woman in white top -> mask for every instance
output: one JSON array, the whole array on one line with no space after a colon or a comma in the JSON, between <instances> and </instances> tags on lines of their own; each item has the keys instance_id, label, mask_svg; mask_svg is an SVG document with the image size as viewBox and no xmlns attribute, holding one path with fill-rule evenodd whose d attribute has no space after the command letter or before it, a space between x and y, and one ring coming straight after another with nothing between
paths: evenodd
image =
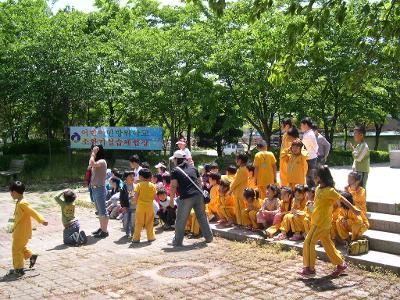
<instances>
[{"instance_id":1,"label":"woman in white top","mask_svg":"<svg viewBox=\"0 0 400 300\"><path fill-rule=\"evenodd\" d=\"M309 160L307 161L308 165L308 170L306 178L308 187L315 187L314 178L314 173L317 168L318 150L318 146L317 139L313 130L313 124L311 118L307 117L301 120L301 130L303 133L303 139L302 141L309 155Z\"/></svg>"}]
</instances>

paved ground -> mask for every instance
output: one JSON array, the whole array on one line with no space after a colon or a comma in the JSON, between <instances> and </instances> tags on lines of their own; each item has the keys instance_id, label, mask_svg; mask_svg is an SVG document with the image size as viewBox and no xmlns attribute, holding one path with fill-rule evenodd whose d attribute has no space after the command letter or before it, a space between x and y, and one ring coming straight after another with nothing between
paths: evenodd
<instances>
[{"instance_id":1,"label":"paved ground","mask_svg":"<svg viewBox=\"0 0 400 300\"><path fill-rule=\"evenodd\" d=\"M119 221L110 221L110 237L99 241L89 238L89 245L79 248L67 247L62 244L62 227L58 208L52 204L51 196L55 193L33 193L26 196L34 205L45 214L50 223L48 227L38 226L30 245L40 256L35 270L28 272L25 278L14 281L0 280L0 298L37 299L47 298L62 299L92 298L97 299L115 298L162 299L271 299L279 298L308 299L332 298L339 299L365 299L369 298L392 299L398 298L400 291L400 278L390 274L373 273L352 267L349 275L334 279L325 276L332 268L329 264L318 261L318 278L304 280L295 274L301 266L301 257L294 252L283 252L275 246L259 246L228 241L218 238L214 243L207 245L200 240L186 240L187 247L174 249L167 245L173 236L171 232L157 233L157 241L152 244L142 243L134 247L124 238ZM11 236L4 231L7 219L13 210L13 204L7 193L0 193L0 210L3 216L0 220L0 273L4 274L11 266L10 248ZM92 210L78 207L78 214L82 227L88 232L97 228L97 221Z\"/></svg>"}]
</instances>

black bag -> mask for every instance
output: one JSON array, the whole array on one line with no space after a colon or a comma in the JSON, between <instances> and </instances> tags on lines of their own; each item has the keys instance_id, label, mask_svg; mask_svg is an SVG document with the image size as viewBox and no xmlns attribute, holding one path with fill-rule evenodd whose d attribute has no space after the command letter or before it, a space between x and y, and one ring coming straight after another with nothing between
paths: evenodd
<instances>
[{"instance_id":1,"label":"black bag","mask_svg":"<svg viewBox=\"0 0 400 300\"><path fill-rule=\"evenodd\" d=\"M185 175L185 176L196 188L200 193L202 193L204 199L204 203L207 204L209 203L211 199L210 196L209 192L206 190L202 190L190 177L184 170L179 167L176 168L181 172L181 173Z\"/></svg>"}]
</instances>

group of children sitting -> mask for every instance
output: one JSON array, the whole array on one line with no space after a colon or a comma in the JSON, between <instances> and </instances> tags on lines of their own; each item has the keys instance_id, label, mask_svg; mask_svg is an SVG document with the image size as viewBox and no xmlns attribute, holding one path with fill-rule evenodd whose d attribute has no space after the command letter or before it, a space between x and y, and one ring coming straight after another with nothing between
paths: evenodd
<instances>
[{"instance_id":1,"label":"group of children sitting","mask_svg":"<svg viewBox=\"0 0 400 300\"><path fill-rule=\"evenodd\" d=\"M311 187L301 184L297 184L293 187L270 184L266 187L265 199L260 198L260 190L255 186L254 165L245 165L247 158L243 155L238 155L237 162L243 172L248 174L246 186L242 190L242 197L237 201L234 193L237 170L235 166L228 167L226 175L221 176L218 172L218 166L214 164L205 169L202 178L204 188L210 189L211 202L205 207L210 222L216 221L219 227L229 227L236 225L252 231L256 230L275 240L282 240L288 238L293 241L303 240L310 229L311 216L314 208L315 187ZM356 215L346 207L337 201L334 205L332 216L331 236L334 241L337 237L343 241L349 240L350 234L352 240L359 239L365 231L369 228L369 224L366 213L366 195L365 190L361 185L361 179L357 172L351 172L348 176L348 185L341 194L361 211L361 215Z\"/></svg>"}]
</instances>

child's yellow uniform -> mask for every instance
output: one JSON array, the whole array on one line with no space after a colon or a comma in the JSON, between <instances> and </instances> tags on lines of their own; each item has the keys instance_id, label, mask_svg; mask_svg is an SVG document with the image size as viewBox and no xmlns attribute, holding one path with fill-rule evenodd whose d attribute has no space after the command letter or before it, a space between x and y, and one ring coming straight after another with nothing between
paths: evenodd
<instances>
[{"instance_id":1,"label":"child's yellow uniform","mask_svg":"<svg viewBox=\"0 0 400 300\"><path fill-rule=\"evenodd\" d=\"M269 184L273 184L275 180L275 176L273 167L276 165L276 159L273 153L268 151L259 151L255 156L253 164L256 169L257 167L257 172L256 181L259 193L259 197L262 199L266 198L266 189Z\"/></svg>"},{"instance_id":2,"label":"child's yellow uniform","mask_svg":"<svg viewBox=\"0 0 400 300\"><path fill-rule=\"evenodd\" d=\"M252 206L242 210L241 214L242 214L243 225L245 226L249 226L250 224L253 228L257 228L259 227L259 223L258 225L256 215L261 206L261 204L260 199L255 199L253 202Z\"/></svg>"},{"instance_id":3,"label":"child's yellow uniform","mask_svg":"<svg viewBox=\"0 0 400 300\"><path fill-rule=\"evenodd\" d=\"M235 207L235 203L233 195L229 195L229 197L226 193L225 195L219 195L219 201L220 201L218 209L218 214L220 218L229 221L234 221L235 219L235 213L234 211Z\"/></svg>"},{"instance_id":4,"label":"child's yellow uniform","mask_svg":"<svg viewBox=\"0 0 400 300\"><path fill-rule=\"evenodd\" d=\"M307 158L308 160L308 153L304 150L298 155L294 155L288 150L282 152L283 159L287 161L287 180L288 186L294 189L295 185L298 184L304 185L306 182L306 177L308 169Z\"/></svg>"},{"instance_id":5,"label":"child's yellow uniform","mask_svg":"<svg viewBox=\"0 0 400 300\"><path fill-rule=\"evenodd\" d=\"M147 181L143 181L138 183L135 187L134 192L139 194L137 202L136 212L135 217L135 227L134 234L132 240L140 241L141 232L143 227L145 227L147 234L147 238L150 242L155 239L154 224L154 217L153 200L155 199L157 191L156 186L152 183Z\"/></svg>"},{"instance_id":6,"label":"child's yellow uniform","mask_svg":"<svg viewBox=\"0 0 400 300\"><path fill-rule=\"evenodd\" d=\"M336 226L337 232L339 236L342 240L347 240L349 237L349 232L351 232L353 241L361 238L362 234L368 229L365 225L361 216L355 215L353 211L341 208L341 212L336 222ZM341 220L347 220L347 226L343 225Z\"/></svg>"},{"instance_id":7,"label":"child's yellow uniform","mask_svg":"<svg viewBox=\"0 0 400 300\"><path fill-rule=\"evenodd\" d=\"M299 233L304 231L303 221L306 213L305 214L305 209L306 199L301 199L303 200L299 201L295 199L293 203L293 208L292 206L291 212L287 213L283 218L280 230L286 232L286 233L290 231L291 229L293 233ZM296 212L297 214L294 213Z\"/></svg>"},{"instance_id":8,"label":"child's yellow uniform","mask_svg":"<svg viewBox=\"0 0 400 300\"><path fill-rule=\"evenodd\" d=\"M200 227L194 211L193 208L188 218L186 225L185 230L190 232L195 235L199 235L200 233Z\"/></svg>"},{"instance_id":9,"label":"child's yellow uniform","mask_svg":"<svg viewBox=\"0 0 400 300\"><path fill-rule=\"evenodd\" d=\"M221 176L221 180L227 180L231 182L231 184L234 180L236 176L236 174L232 175L223 175Z\"/></svg>"},{"instance_id":10,"label":"child's yellow uniform","mask_svg":"<svg viewBox=\"0 0 400 300\"><path fill-rule=\"evenodd\" d=\"M315 266L316 256L315 246L318 240L320 240L330 261L335 265L341 265L343 262L342 256L336 248L330 237L331 221L332 212L333 208L333 204L341 198L340 194L332 187L325 187L323 188L317 187L315 194L314 209L311 218L311 225L310 230L304 242L303 251L303 262L304 266L313 268Z\"/></svg>"},{"instance_id":11,"label":"child's yellow uniform","mask_svg":"<svg viewBox=\"0 0 400 300\"><path fill-rule=\"evenodd\" d=\"M283 202L283 200L280 200L279 203L278 213L282 215L281 220L278 222L277 222L271 226L267 229L266 230L266 234L271 237L280 229L284 215L286 215L289 211L289 207L290 203L288 202Z\"/></svg>"},{"instance_id":12,"label":"child's yellow uniform","mask_svg":"<svg viewBox=\"0 0 400 300\"><path fill-rule=\"evenodd\" d=\"M246 167L245 166L241 166L238 170L237 172L234 180L231 184L230 189L231 192L234 196L235 203L235 207L236 223L239 225L243 225L243 222L241 212L244 207L245 209L245 200L243 196L244 190L246 189L248 182L248 171Z\"/></svg>"},{"instance_id":13,"label":"child's yellow uniform","mask_svg":"<svg viewBox=\"0 0 400 300\"><path fill-rule=\"evenodd\" d=\"M337 233L337 228L336 223L338 219L342 213L342 209L339 205L338 207L333 207L332 217L330 235L331 235L331 239L334 240L336 239L338 232Z\"/></svg>"},{"instance_id":14,"label":"child's yellow uniform","mask_svg":"<svg viewBox=\"0 0 400 300\"><path fill-rule=\"evenodd\" d=\"M303 220L303 223L304 231L307 235L310 229L311 221L311 217L313 209L313 202L311 202L306 204L305 212L305 216Z\"/></svg>"},{"instance_id":15,"label":"child's yellow uniform","mask_svg":"<svg viewBox=\"0 0 400 300\"><path fill-rule=\"evenodd\" d=\"M370 226L369 221L367 217L367 211L366 196L366 192L364 188L360 187L356 190L352 190L354 189L349 188L349 193L351 193L354 201L354 205L359 209L361 210L361 217L366 228L369 229Z\"/></svg>"},{"instance_id":16,"label":"child's yellow uniform","mask_svg":"<svg viewBox=\"0 0 400 300\"><path fill-rule=\"evenodd\" d=\"M249 176L248 179L248 183L247 187L250 188L254 189L255 190L257 189L256 182L255 183L256 179L254 176L252 177Z\"/></svg>"},{"instance_id":17,"label":"child's yellow uniform","mask_svg":"<svg viewBox=\"0 0 400 300\"><path fill-rule=\"evenodd\" d=\"M280 156L280 165L279 169L280 173L280 182L281 186L288 186L288 182L287 178L288 172L288 160L283 158L285 157L282 154L290 148L291 144L294 139L291 137L286 133L284 133L282 137L281 149Z\"/></svg>"},{"instance_id":18,"label":"child's yellow uniform","mask_svg":"<svg viewBox=\"0 0 400 300\"><path fill-rule=\"evenodd\" d=\"M214 214L215 215L219 214L218 213L219 197L219 185L215 185L211 187L210 192L210 201L207 206L208 210L208 217L209 217Z\"/></svg>"},{"instance_id":19,"label":"child's yellow uniform","mask_svg":"<svg viewBox=\"0 0 400 300\"><path fill-rule=\"evenodd\" d=\"M28 259L32 256L32 252L27 246L29 240L32 236L32 225L31 218L35 219L38 223L42 224L45 220L43 216L33 209L27 201L23 200L19 200L16 204L15 213L15 220L13 232L12 253L13 261L13 265L14 269L24 269L24 259Z\"/></svg>"}]
</instances>

